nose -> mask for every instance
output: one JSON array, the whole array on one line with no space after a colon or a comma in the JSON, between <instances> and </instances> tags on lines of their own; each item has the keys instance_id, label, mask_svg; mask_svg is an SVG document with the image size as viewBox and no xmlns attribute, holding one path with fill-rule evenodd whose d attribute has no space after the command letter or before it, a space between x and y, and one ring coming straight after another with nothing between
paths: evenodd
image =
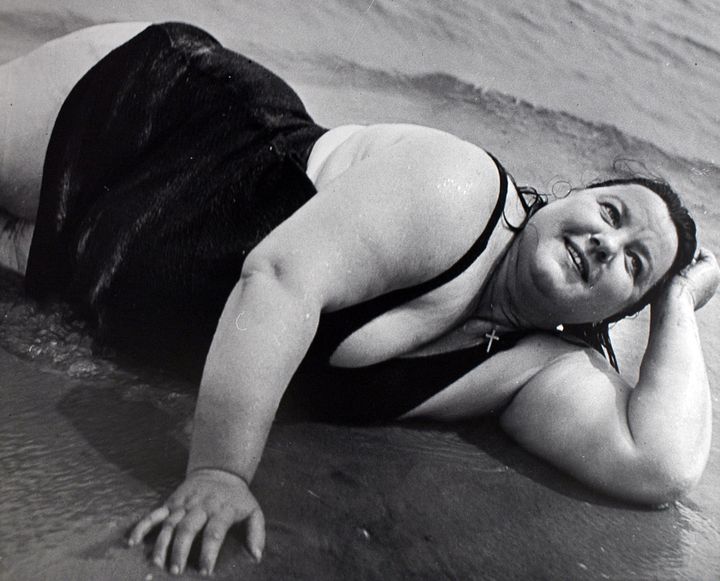
<instances>
[{"instance_id":1,"label":"nose","mask_svg":"<svg viewBox=\"0 0 720 581\"><path fill-rule=\"evenodd\" d=\"M599 234L591 235L590 240L590 247L592 253L599 262L604 263L609 263L618 254L620 243L616 236L611 233Z\"/></svg>"}]
</instances>

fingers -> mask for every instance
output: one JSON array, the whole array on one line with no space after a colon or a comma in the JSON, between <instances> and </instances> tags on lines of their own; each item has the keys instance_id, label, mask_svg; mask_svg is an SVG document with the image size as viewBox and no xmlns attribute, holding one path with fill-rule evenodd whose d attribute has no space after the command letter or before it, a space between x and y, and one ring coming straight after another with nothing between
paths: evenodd
<instances>
[{"instance_id":1,"label":"fingers","mask_svg":"<svg viewBox=\"0 0 720 581\"><path fill-rule=\"evenodd\" d=\"M128 544L132 546L141 542L151 529L164 520L169 516L170 512L166 506L162 506L152 512L136 524L128 540Z\"/></svg>"},{"instance_id":2,"label":"fingers","mask_svg":"<svg viewBox=\"0 0 720 581\"><path fill-rule=\"evenodd\" d=\"M701 260L712 263L717 263L717 259L713 253L709 249L705 248L700 248L698 256L698 260Z\"/></svg>"},{"instance_id":3,"label":"fingers","mask_svg":"<svg viewBox=\"0 0 720 581\"><path fill-rule=\"evenodd\" d=\"M694 258L694 262L700 262L708 260L713 260L714 256L711 251L704 247L698 247L695 254Z\"/></svg>"},{"instance_id":4,"label":"fingers","mask_svg":"<svg viewBox=\"0 0 720 581\"><path fill-rule=\"evenodd\" d=\"M709 249L705 247L699 247L694 258L695 262L706 262L712 264L717 264L717 259L714 253Z\"/></svg>"},{"instance_id":5,"label":"fingers","mask_svg":"<svg viewBox=\"0 0 720 581\"><path fill-rule=\"evenodd\" d=\"M172 574L178 574L184 571L193 542L200 531L205 527L200 564L201 573L209 575L213 572L221 546L233 521L216 516L209 521L206 512L198 508L187 511L181 508L174 510L171 514L167 507L161 507L140 521L133 531L129 541L131 545L141 542L148 532L164 520L162 528L155 542L152 559L157 566L164 568L171 542L172 548L169 569ZM262 542L264 545L264 527L262 533Z\"/></svg>"},{"instance_id":6,"label":"fingers","mask_svg":"<svg viewBox=\"0 0 720 581\"><path fill-rule=\"evenodd\" d=\"M678 276L678 280L684 282L684 289L690 292L696 311L703 307L715 294L720 282L720 267L718 267L717 259L711 251L701 246L698 250L692 263Z\"/></svg>"},{"instance_id":7,"label":"fingers","mask_svg":"<svg viewBox=\"0 0 720 581\"><path fill-rule=\"evenodd\" d=\"M238 477L230 478L226 472L207 470L190 475L164 505L143 518L134 528L128 540L129 545L140 543L153 528L160 526L160 530L154 545L152 560L162 569L167 561L171 574L179 574L185 570L194 540L202 533L202 545L199 565L201 573L207 575L214 570L221 547L231 526L236 522L245 521L247 530L247 546L254 558L260 561L265 543L265 524L262 512L244 480Z\"/></svg>"},{"instance_id":8,"label":"fingers","mask_svg":"<svg viewBox=\"0 0 720 581\"><path fill-rule=\"evenodd\" d=\"M186 512L184 509L178 509L173 512L165 521L161 530L156 540L153 555L153 560L156 565L160 567L164 567L166 561L168 548L173 536L175 528L185 516Z\"/></svg>"},{"instance_id":9,"label":"fingers","mask_svg":"<svg viewBox=\"0 0 720 581\"><path fill-rule=\"evenodd\" d=\"M203 527L207 521L207 515L205 511L198 508L194 508L187 514L176 528L172 551L170 571L175 574L184 572L189 553L196 536Z\"/></svg>"},{"instance_id":10,"label":"fingers","mask_svg":"<svg viewBox=\"0 0 720 581\"><path fill-rule=\"evenodd\" d=\"M248 519L247 544L249 550L258 563L261 559L265 543L265 525L264 516L261 510L258 508L250 514Z\"/></svg>"},{"instance_id":11,"label":"fingers","mask_svg":"<svg viewBox=\"0 0 720 581\"><path fill-rule=\"evenodd\" d=\"M201 574L205 575L213 572L220 548L224 540L228 530L232 524L232 521L216 516L210 520L205 529L203 537L203 544L200 559L200 566Z\"/></svg>"}]
</instances>

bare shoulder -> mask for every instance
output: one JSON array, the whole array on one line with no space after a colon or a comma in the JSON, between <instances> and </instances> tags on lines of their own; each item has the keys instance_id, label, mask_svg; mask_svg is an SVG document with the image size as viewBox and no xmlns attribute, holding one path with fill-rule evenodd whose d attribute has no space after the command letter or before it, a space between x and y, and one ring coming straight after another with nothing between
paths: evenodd
<instances>
[{"instance_id":1,"label":"bare shoulder","mask_svg":"<svg viewBox=\"0 0 720 581\"><path fill-rule=\"evenodd\" d=\"M410 413L407 417L420 416L446 421L464 420L502 409L506 410L504 416L510 417L507 411L516 401L527 400L526 395L532 395L536 403L542 405L543 395L538 387L556 385L553 379L566 374L571 377L592 375L592 370L598 368L608 373L615 373L599 353L581 343L567 340L546 332L539 332L526 335L514 346L493 356Z\"/></svg>"},{"instance_id":2,"label":"bare shoulder","mask_svg":"<svg viewBox=\"0 0 720 581\"><path fill-rule=\"evenodd\" d=\"M333 182L354 172L360 172L367 189L380 190L372 184L380 180L387 186L381 189L385 194L393 193L396 200L406 206L411 202L419 212L428 211L441 223L444 217L462 231L462 225L470 217L489 217L496 201L499 187L498 171L492 158L481 147L440 130L423 126L407 124L379 124L361 127L355 126L328 156L317 186L319 191L334 191ZM342 127L334 131L345 137ZM439 222L436 229L443 227ZM392 202L386 199L383 204Z\"/></svg>"},{"instance_id":3,"label":"bare shoulder","mask_svg":"<svg viewBox=\"0 0 720 581\"><path fill-rule=\"evenodd\" d=\"M328 303L336 308L426 280L444 271L461 256L484 229L497 199L499 176L490 157L480 148L444 132L423 127L404 125L369 126L354 132L334 149L321 172L325 177L316 182L318 193L297 212L272 232L253 253L254 257L272 256L286 261L301 239L305 252L293 259L299 265L303 260L302 271L311 274L314 281L325 281L317 292L333 294ZM339 285L344 276L349 284ZM323 273L316 272L321 264Z\"/></svg>"},{"instance_id":4,"label":"bare shoulder","mask_svg":"<svg viewBox=\"0 0 720 581\"><path fill-rule=\"evenodd\" d=\"M583 386L590 386L594 389L598 383L612 384L614 388L627 389L627 384L603 355L593 348L571 337L562 337L549 333L536 333L528 336L518 343L512 356L517 359L524 359L534 366L533 374L523 386L531 389L569 389L577 392L582 391Z\"/></svg>"},{"instance_id":5,"label":"bare shoulder","mask_svg":"<svg viewBox=\"0 0 720 581\"><path fill-rule=\"evenodd\" d=\"M612 417L616 420L621 416L632 389L628 382L612 368L608 361L598 352L591 348L573 344L551 336L546 335L529 338L521 347L526 353L547 354L542 362L518 390L503 416L503 427L511 433L523 432L546 416L562 417L575 426L592 425Z\"/></svg>"},{"instance_id":6,"label":"bare shoulder","mask_svg":"<svg viewBox=\"0 0 720 581\"><path fill-rule=\"evenodd\" d=\"M490 156L480 147L444 131L424 126L409 124L377 124L365 126L343 126L333 129L320 139L313 151L310 162L314 166L310 172L319 190L349 169L368 160L382 160L384 169L390 179L411 178L436 185L432 191L439 191L446 195L453 192L468 193L473 189L462 185L484 186L490 192L497 184L497 170Z\"/></svg>"},{"instance_id":7,"label":"bare shoulder","mask_svg":"<svg viewBox=\"0 0 720 581\"><path fill-rule=\"evenodd\" d=\"M402 151L427 173L429 177L435 176L462 179L493 178L497 173L495 164L487 153L480 147L445 131L429 127L409 124L380 124L369 126L357 134L358 142L362 149L362 158L376 155L384 156L394 151Z\"/></svg>"}]
</instances>

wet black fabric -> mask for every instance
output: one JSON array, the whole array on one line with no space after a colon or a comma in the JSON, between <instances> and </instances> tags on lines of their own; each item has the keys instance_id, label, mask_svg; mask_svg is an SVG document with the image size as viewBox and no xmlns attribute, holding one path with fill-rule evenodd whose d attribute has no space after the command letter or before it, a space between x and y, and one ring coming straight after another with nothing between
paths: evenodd
<instances>
[{"instance_id":1,"label":"wet black fabric","mask_svg":"<svg viewBox=\"0 0 720 581\"><path fill-rule=\"evenodd\" d=\"M26 275L26 288L35 298L62 297L95 325L97 338L136 358L198 379L223 305L240 276L244 258L261 239L314 195L316 189L305 173L311 147L326 130L312 122L299 98L285 82L253 61L224 48L206 32L184 24L153 25L103 59L77 84L64 104L55 125L45 161L40 207ZM501 188L493 216L482 234L454 266L429 281L321 317L319 332L292 391L326 419L385 421L409 411L487 359L485 346L426 357L397 359L362 368L345 369L330 366L328 360L341 341L370 320L455 278L479 257L503 212L508 177L498 161ZM492 353L511 347L516 339L507 336Z\"/></svg>"},{"instance_id":2,"label":"wet black fabric","mask_svg":"<svg viewBox=\"0 0 720 581\"><path fill-rule=\"evenodd\" d=\"M326 130L313 123L299 98L285 82L253 61L224 48L206 32L184 24L153 25L103 59L76 86L64 104L56 122L45 161L39 212L26 275L27 291L37 298L60 295L96 324L99 338L136 356L196 374L203 361L224 302L239 278L244 257L262 238L309 199L316 190L304 171L311 147Z\"/></svg>"}]
</instances>

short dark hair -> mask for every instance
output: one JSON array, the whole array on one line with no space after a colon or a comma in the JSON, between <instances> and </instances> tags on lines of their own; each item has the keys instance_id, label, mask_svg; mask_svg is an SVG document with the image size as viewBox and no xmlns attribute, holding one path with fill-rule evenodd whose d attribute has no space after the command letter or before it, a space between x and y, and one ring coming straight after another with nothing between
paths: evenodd
<instances>
[{"instance_id":1,"label":"short dark hair","mask_svg":"<svg viewBox=\"0 0 720 581\"><path fill-rule=\"evenodd\" d=\"M669 184L661 180L637 177L610 179L590 184L586 189L624 185L641 185L658 195L665 203L677 233L678 247L673 263L667 273L635 303L622 311L599 322L568 326L567 331L585 341L605 355L617 371L618 365L609 336L609 325L629 316L636 314L658 297L670 279L690 264L695 256L697 245L696 226L694 221L678 195Z\"/></svg>"}]
</instances>

